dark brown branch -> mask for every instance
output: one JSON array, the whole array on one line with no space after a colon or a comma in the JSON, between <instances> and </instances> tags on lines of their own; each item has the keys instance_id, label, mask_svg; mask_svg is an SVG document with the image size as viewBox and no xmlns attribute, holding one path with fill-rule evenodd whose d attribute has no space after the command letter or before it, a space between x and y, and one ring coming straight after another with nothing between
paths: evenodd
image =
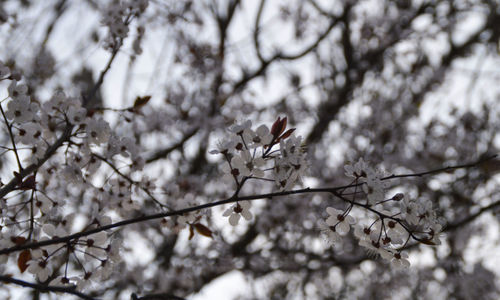
<instances>
[{"instance_id":1,"label":"dark brown branch","mask_svg":"<svg viewBox=\"0 0 500 300\"><path fill-rule=\"evenodd\" d=\"M27 282L22 280L11 277L10 276L0 275L0 281L6 283L10 283L22 286L23 287L31 288L43 292L51 292L64 293L74 295L82 299L91 300L97 300L97 299L83 293L76 291L76 286L65 287L63 286L53 286Z\"/></svg>"},{"instance_id":2,"label":"dark brown branch","mask_svg":"<svg viewBox=\"0 0 500 300\"><path fill-rule=\"evenodd\" d=\"M119 51L120 47L116 47L112 52L111 56L108 61L107 65L105 67L100 73L99 77L94 86L89 92L88 94L83 97L83 101L84 105L83 105L85 108L85 104L90 103L91 98L93 98L103 83L104 82L104 78L110 69L115 58ZM120 46L123 43L119 43Z\"/></svg>"},{"instance_id":3,"label":"dark brown branch","mask_svg":"<svg viewBox=\"0 0 500 300\"><path fill-rule=\"evenodd\" d=\"M140 297L134 293L131 295L131 299L134 300L186 300L186 299L181 297L170 294L163 294L165 293L159 294L154 294L142 296Z\"/></svg>"},{"instance_id":4,"label":"dark brown branch","mask_svg":"<svg viewBox=\"0 0 500 300\"><path fill-rule=\"evenodd\" d=\"M386 177L383 177L382 180L394 179L395 178L416 177L421 177L426 175L444 172L464 168L470 168L494 159L498 157L497 153L496 155L489 156L485 158L481 158L478 160L474 162L466 164L451 166L441 168L429 171L418 173L407 174L395 175L394 174Z\"/></svg>"},{"instance_id":5,"label":"dark brown branch","mask_svg":"<svg viewBox=\"0 0 500 300\"><path fill-rule=\"evenodd\" d=\"M262 55L260 48L259 36L260 28L260 22L262 14L262 13L266 0L261 0L257 13L255 20L254 27L253 36L253 40L254 46L257 56L262 64L265 60Z\"/></svg>"},{"instance_id":6,"label":"dark brown branch","mask_svg":"<svg viewBox=\"0 0 500 300\"><path fill-rule=\"evenodd\" d=\"M288 54L280 53L276 55L273 59L286 60L295 60L303 57L311 52L316 49L323 40L329 35L332 30L338 23L340 19L333 19L335 20L331 20L329 25L325 31L321 34L318 37L315 42L310 45L310 46L299 52L294 54Z\"/></svg>"},{"instance_id":7,"label":"dark brown branch","mask_svg":"<svg viewBox=\"0 0 500 300\"><path fill-rule=\"evenodd\" d=\"M444 231L449 231L454 230L463 226L464 225L469 223L473 221L485 212L493 209L500 206L500 201L496 201L484 207L480 208L477 212L470 215L461 220L448 225L444 228Z\"/></svg>"},{"instance_id":8,"label":"dark brown branch","mask_svg":"<svg viewBox=\"0 0 500 300\"><path fill-rule=\"evenodd\" d=\"M56 24L66 10L67 6L65 5L67 0L60 0L54 7L55 15L53 19L47 28L45 32L45 33L40 51L44 48L48 41L51 35Z\"/></svg>"},{"instance_id":9,"label":"dark brown branch","mask_svg":"<svg viewBox=\"0 0 500 300\"><path fill-rule=\"evenodd\" d=\"M6 116L2 106L0 104L0 111L3 117L5 123L7 127L11 142L13 147L13 151L15 155L16 161L18 165L19 171L20 172L23 170L18 153L12 130L12 124L9 123Z\"/></svg>"},{"instance_id":10,"label":"dark brown branch","mask_svg":"<svg viewBox=\"0 0 500 300\"><path fill-rule=\"evenodd\" d=\"M32 249L54 244L71 242L69 241L110 229L121 227L131 224L143 222L151 220L180 215L209 208L239 201L248 201L260 199L271 199L274 197L280 197L290 195L313 193L336 193L337 191L361 185L359 184L351 184L343 186L320 188L307 188L295 190L245 196L239 196L235 195L229 198L218 201L181 209L176 211L164 212L151 215L147 215L118 222L89 230L77 233L63 237L59 237L48 240L23 244L0 250L0 255L28 249ZM481 160L478 162L438 169L431 171L425 172L426 175L442 172L448 169L469 168L485 161ZM406 177L414 176L418 177L423 176L421 172L412 174L393 175L393 176ZM399 177L385 178L385 180ZM496 157L494 156L488 159Z\"/></svg>"},{"instance_id":11,"label":"dark brown branch","mask_svg":"<svg viewBox=\"0 0 500 300\"><path fill-rule=\"evenodd\" d=\"M321 34L318 37L315 42L308 47L301 51L294 54L290 54L278 53L273 56L267 60L262 60L259 68L250 73L245 73L241 79L234 83L233 88L235 92L240 90L245 87L248 82L257 77L265 73L270 64L278 60L295 60L303 57L311 52L316 49L323 40L328 36L331 31L338 23L340 19L333 19L330 23L326 30Z\"/></svg>"},{"instance_id":12,"label":"dark brown branch","mask_svg":"<svg viewBox=\"0 0 500 300\"><path fill-rule=\"evenodd\" d=\"M198 132L199 128L195 128L187 133L180 141L172 145L167 148L160 150L159 150L154 153L148 158L144 162L149 163L156 161L156 160L164 158L173 151L183 147L184 143L192 137Z\"/></svg>"}]
</instances>

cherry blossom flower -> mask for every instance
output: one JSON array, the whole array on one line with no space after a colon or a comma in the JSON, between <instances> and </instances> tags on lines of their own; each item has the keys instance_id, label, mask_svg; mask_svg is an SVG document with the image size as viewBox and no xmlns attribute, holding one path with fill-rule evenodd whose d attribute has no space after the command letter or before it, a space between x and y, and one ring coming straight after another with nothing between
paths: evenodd
<instances>
[{"instance_id":1,"label":"cherry blossom flower","mask_svg":"<svg viewBox=\"0 0 500 300\"><path fill-rule=\"evenodd\" d=\"M318 223L321 235L328 244L333 245L337 244L337 243L341 242L341 237L340 235L333 226L329 225L323 220L319 220Z\"/></svg>"},{"instance_id":2,"label":"cherry blossom flower","mask_svg":"<svg viewBox=\"0 0 500 300\"><path fill-rule=\"evenodd\" d=\"M110 128L108 123L102 119L96 119L92 118L86 120L86 127L87 137L90 143L98 145L105 143L108 141L110 134Z\"/></svg>"},{"instance_id":3,"label":"cherry blossom flower","mask_svg":"<svg viewBox=\"0 0 500 300\"><path fill-rule=\"evenodd\" d=\"M30 108L30 102L29 97L25 96L26 97L18 97L7 104L7 110L5 114L8 119L18 123L24 123L33 120L33 114Z\"/></svg>"},{"instance_id":4,"label":"cherry blossom flower","mask_svg":"<svg viewBox=\"0 0 500 300\"><path fill-rule=\"evenodd\" d=\"M211 154L226 154L230 152L235 149L235 148L238 143L238 140L237 142L236 137L232 137L228 139L220 140L217 144L217 149L214 149L209 152Z\"/></svg>"},{"instance_id":5,"label":"cherry blossom flower","mask_svg":"<svg viewBox=\"0 0 500 300\"><path fill-rule=\"evenodd\" d=\"M358 162L356 162L353 166L352 164L348 164L344 166L345 171L345 175L349 177L358 178L363 177L367 177L367 175L368 165L364 162L363 158L359 158Z\"/></svg>"},{"instance_id":6,"label":"cherry blossom flower","mask_svg":"<svg viewBox=\"0 0 500 300\"><path fill-rule=\"evenodd\" d=\"M441 238L444 238L445 236L442 232L442 225L438 223L435 223L430 226L429 230L431 237L429 241L430 242L434 245L441 245Z\"/></svg>"},{"instance_id":7,"label":"cherry blossom flower","mask_svg":"<svg viewBox=\"0 0 500 300\"><path fill-rule=\"evenodd\" d=\"M62 177L69 181L71 183L77 183L81 182L82 178L82 175L81 168L74 164L67 164L63 169L61 173Z\"/></svg>"},{"instance_id":8,"label":"cherry blossom flower","mask_svg":"<svg viewBox=\"0 0 500 300\"><path fill-rule=\"evenodd\" d=\"M228 209L223 213L223 216L228 217L229 217L229 222L232 226L236 226L238 223L242 215L248 222L252 219L253 215L252 214L249 210L252 204L248 201L241 201L236 203Z\"/></svg>"},{"instance_id":9,"label":"cherry blossom flower","mask_svg":"<svg viewBox=\"0 0 500 300\"><path fill-rule=\"evenodd\" d=\"M250 120L246 120L241 124L235 124L229 128L229 131L238 135L242 135L245 129L250 129L252 125L252 123Z\"/></svg>"},{"instance_id":10,"label":"cherry blossom flower","mask_svg":"<svg viewBox=\"0 0 500 300\"><path fill-rule=\"evenodd\" d=\"M85 120L86 115L88 111L84 108L79 106L70 106L67 111L66 115L68 119L68 120L71 124L76 125L82 124Z\"/></svg>"},{"instance_id":11,"label":"cherry blossom flower","mask_svg":"<svg viewBox=\"0 0 500 300\"><path fill-rule=\"evenodd\" d=\"M124 199L121 202L121 204L122 208L126 211L138 210L142 207L141 206L137 201L135 201L129 197L130 198Z\"/></svg>"},{"instance_id":12,"label":"cherry blossom flower","mask_svg":"<svg viewBox=\"0 0 500 300\"><path fill-rule=\"evenodd\" d=\"M294 166L299 164L303 157L303 154L301 150L302 136L295 136L293 133L288 139L280 141L280 147L281 157L283 158L282 162Z\"/></svg>"},{"instance_id":13,"label":"cherry blossom flower","mask_svg":"<svg viewBox=\"0 0 500 300\"><path fill-rule=\"evenodd\" d=\"M165 223L168 227L172 228L175 233L179 233L183 229L189 224L193 224L202 217L201 211L195 211L193 212L188 212L181 215L177 216L173 222L169 220ZM187 193L179 204L175 209L181 209L186 207L186 206L190 207L194 207L200 205L200 199L191 193Z\"/></svg>"},{"instance_id":14,"label":"cherry blossom flower","mask_svg":"<svg viewBox=\"0 0 500 300\"><path fill-rule=\"evenodd\" d=\"M366 249L369 253L377 255L378 254L383 254L387 259L389 256L386 251L380 251L380 249L384 249L383 248L378 238L371 237L370 239L366 240L360 240L358 244Z\"/></svg>"},{"instance_id":15,"label":"cherry blossom flower","mask_svg":"<svg viewBox=\"0 0 500 300\"><path fill-rule=\"evenodd\" d=\"M281 190L288 190L307 172L308 166L303 152L301 149L301 143L302 139L299 135L298 137L292 134L286 141L280 140L280 155L274 158L275 164L274 171L274 178L277 185Z\"/></svg>"},{"instance_id":16,"label":"cherry blossom flower","mask_svg":"<svg viewBox=\"0 0 500 300\"><path fill-rule=\"evenodd\" d=\"M134 160L138 155L139 151L137 146L135 142L132 138L126 137L118 137L114 135L109 137L108 148L108 158L118 154L124 157L130 157Z\"/></svg>"},{"instance_id":17,"label":"cherry blossom flower","mask_svg":"<svg viewBox=\"0 0 500 300\"><path fill-rule=\"evenodd\" d=\"M418 215L419 211L419 208L416 202L407 198L400 202L400 205L401 217L406 220L409 224L413 225L417 225L419 223L419 219Z\"/></svg>"},{"instance_id":18,"label":"cherry blossom flower","mask_svg":"<svg viewBox=\"0 0 500 300\"><path fill-rule=\"evenodd\" d=\"M279 158L278 158L274 161L276 161L274 170L273 174L276 185L280 190L281 191L285 190L289 190L293 183L291 180L288 180L290 176L290 172L283 168L279 162Z\"/></svg>"},{"instance_id":19,"label":"cherry blossom flower","mask_svg":"<svg viewBox=\"0 0 500 300\"><path fill-rule=\"evenodd\" d=\"M15 100L21 97L27 97L26 94L28 90L28 87L24 84L18 84L16 80L12 80L8 88L8 92L10 97Z\"/></svg>"},{"instance_id":20,"label":"cherry blossom flower","mask_svg":"<svg viewBox=\"0 0 500 300\"><path fill-rule=\"evenodd\" d=\"M408 234L406 230L400 223L393 220L388 219L384 219L384 222L386 230L385 232L386 234L384 241L385 244L390 243L394 245L399 245L404 243Z\"/></svg>"},{"instance_id":21,"label":"cherry blossom flower","mask_svg":"<svg viewBox=\"0 0 500 300\"><path fill-rule=\"evenodd\" d=\"M48 147L47 143L45 141L39 140L32 144L30 148L31 150L31 155L26 157L25 161L29 163L36 163L45 156L46 151Z\"/></svg>"},{"instance_id":22,"label":"cherry blossom flower","mask_svg":"<svg viewBox=\"0 0 500 300\"><path fill-rule=\"evenodd\" d=\"M35 143L41 139L42 134L43 130L39 123L28 122L30 123L25 123L20 125L18 129L18 133L15 137L17 141L26 145L30 145Z\"/></svg>"},{"instance_id":23,"label":"cherry blossom flower","mask_svg":"<svg viewBox=\"0 0 500 300\"><path fill-rule=\"evenodd\" d=\"M88 236L83 242L84 242L86 246L85 251L85 255L89 256L89 259L97 257L105 257L107 256L106 247L107 249L108 239L108 235L106 232L102 231Z\"/></svg>"},{"instance_id":24,"label":"cherry blossom flower","mask_svg":"<svg viewBox=\"0 0 500 300\"><path fill-rule=\"evenodd\" d=\"M139 0L141 1L117 2L111 2L104 13L101 22L109 28L109 34L105 40L105 48L112 50L119 46L123 43L123 39L127 37L129 30L126 20L127 17L132 15L137 16L144 12L148 5L148 0Z\"/></svg>"},{"instance_id":25,"label":"cherry blossom flower","mask_svg":"<svg viewBox=\"0 0 500 300\"><path fill-rule=\"evenodd\" d=\"M358 225L354 227L354 235L361 241L369 241L376 240L378 237L379 233L379 229L377 225L368 226L366 225Z\"/></svg>"},{"instance_id":26,"label":"cherry blossom flower","mask_svg":"<svg viewBox=\"0 0 500 300\"><path fill-rule=\"evenodd\" d=\"M48 257L44 256L44 251L41 249L35 249L31 251L31 255L32 259L28 262L28 266L27 271L30 273L35 275L39 281L46 281L52 273L52 266L48 261Z\"/></svg>"},{"instance_id":27,"label":"cherry blossom flower","mask_svg":"<svg viewBox=\"0 0 500 300\"><path fill-rule=\"evenodd\" d=\"M350 229L350 225L355 224L355 219L351 216L348 214L346 215L343 211L335 209L336 208L331 207L327 207L326 210L329 215L331 215L327 218L326 222L329 226L333 226L338 233L342 236L344 236L348 233Z\"/></svg>"},{"instance_id":28,"label":"cherry blossom flower","mask_svg":"<svg viewBox=\"0 0 500 300\"><path fill-rule=\"evenodd\" d=\"M433 202L428 199L424 199L426 200L422 200L417 203L417 208L418 212L417 215L419 219L419 224L421 224L426 227L434 226L433 225L437 223L437 218L436 213L432 208L433 204L431 203Z\"/></svg>"},{"instance_id":29,"label":"cherry blossom flower","mask_svg":"<svg viewBox=\"0 0 500 300\"><path fill-rule=\"evenodd\" d=\"M399 268L406 268L410 266L410 263L408 259L409 255L405 252L397 252L395 253L394 253L391 259L391 262L394 267Z\"/></svg>"},{"instance_id":30,"label":"cherry blossom flower","mask_svg":"<svg viewBox=\"0 0 500 300\"><path fill-rule=\"evenodd\" d=\"M235 155L231 160L231 165L233 170L232 172L236 173L234 170L237 170L237 173L238 178L250 176L252 175L258 177L263 177L265 172L261 169L265 164L265 160L260 157L254 158L248 150L240 151L239 155Z\"/></svg>"},{"instance_id":31,"label":"cherry blossom flower","mask_svg":"<svg viewBox=\"0 0 500 300\"><path fill-rule=\"evenodd\" d=\"M366 183L362 186L363 190L365 193L369 204L373 205L384 200L385 198L385 190L386 186L385 184L381 179L381 177L373 173L369 173Z\"/></svg>"},{"instance_id":32,"label":"cherry blossom flower","mask_svg":"<svg viewBox=\"0 0 500 300\"><path fill-rule=\"evenodd\" d=\"M270 132L268 127L266 125L262 125L258 127L256 131L251 130L250 128L246 128L243 133L243 137L246 143L247 142L248 143L248 147L250 148L254 148L261 147L267 145L271 143L273 137Z\"/></svg>"},{"instance_id":33,"label":"cherry blossom flower","mask_svg":"<svg viewBox=\"0 0 500 300\"><path fill-rule=\"evenodd\" d=\"M39 211L44 214L50 214L52 209L55 208L54 204L51 199L40 193L37 193L37 195L36 199L34 203L34 212L36 213Z\"/></svg>"}]
</instances>

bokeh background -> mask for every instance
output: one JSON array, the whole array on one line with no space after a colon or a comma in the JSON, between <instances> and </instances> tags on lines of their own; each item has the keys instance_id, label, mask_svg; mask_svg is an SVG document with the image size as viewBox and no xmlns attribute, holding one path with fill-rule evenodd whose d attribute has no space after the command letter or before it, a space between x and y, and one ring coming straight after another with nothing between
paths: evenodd
<instances>
[{"instance_id":1,"label":"bokeh background","mask_svg":"<svg viewBox=\"0 0 500 300\"><path fill-rule=\"evenodd\" d=\"M151 0L145 12L131 21L126 39L89 108L110 108L101 113L117 133L135 139L146 164L145 174L157 180L154 194L173 207L184 207L191 196L203 204L230 196L234 187L220 181L221 158L208 154L232 123L250 119L254 125L272 124L278 116L287 116L289 124L305 139L310 167L301 184L306 187L335 186L349 183L342 166L360 157L391 173L422 172L447 165L467 163L500 152L500 4L497 0L291 1L185 1ZM359 247L353 235L346 236L342 245L331 247L319 236L318 220L326 218L326 206L342 208L344 204L327 195L303 195L256 201L253 209L254 219L233 229L221 215L225 208L214 208L207 223L215 234L213 240L199 235L189 241L187 229L177 234L154 221L122 228L124 260L111 280L93 285L92 293L107 299L129 299L131 294L167 293L190 299L499 299L500 162L493 159L474 168L392 182L388 193L404 192L408 197L430 199L446 223L442 246L413 245L409 248L411 268L397 271ZM22 73L33 97L43 103L58 89L73 97L89 92L112 53L104 47L108 28L102 24L111 1L75 0L49 1L1 1L0 6L0 60ZM0 292L15 299L54 299L63 297L18 290L10 285L0 285ZM92 209L84 192L68 201L68 209L84 218ZM244 187L245 194L274 190L274 184L255 182ZM120 110L133 106L136 97L152 96L140 114ZM12 174L13 158L3 154L0 158L1 174ZM145 200L140 212L153 213L158 208ZM103 171L97 182L113 175L112 169ZM2 130L1 145L8 144L8 135Z\"/></svg>"}]
</instances>

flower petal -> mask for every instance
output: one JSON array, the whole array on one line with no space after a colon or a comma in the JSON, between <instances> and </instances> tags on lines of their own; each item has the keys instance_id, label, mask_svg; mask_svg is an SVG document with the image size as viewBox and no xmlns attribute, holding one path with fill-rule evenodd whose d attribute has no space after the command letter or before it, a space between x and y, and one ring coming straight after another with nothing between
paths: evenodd
<instances>
[{"instance_id":1,"label":"flower petal","mask_svg":"<svg viewBox=\"0 0 500 300\"><path fill-rule=\"evenodd\" d=\"M235 226L238 224L240 217L240 216L241 215L234 213L229 217L229 221L230 225Z\"/></svg>"}]
</instances>

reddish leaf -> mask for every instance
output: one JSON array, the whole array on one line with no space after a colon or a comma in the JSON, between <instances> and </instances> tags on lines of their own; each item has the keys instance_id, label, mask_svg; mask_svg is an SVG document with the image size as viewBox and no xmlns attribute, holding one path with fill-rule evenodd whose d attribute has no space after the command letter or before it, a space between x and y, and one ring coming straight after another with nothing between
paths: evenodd
<instances>
[{"instance_id":1,"label":"reddish leaf","mask_svg":"<svg viewBox=\"0 0 500 300\"><path fill-rule=\"evenodd\" d=\"M283 133L286 128L287 124L287 117L286 117L282 119L281 122L281 127L280 132L279 134Z\"/></svg>"},{"instance_id":2,"label":"reddish leaf","mask_svg":"<svg viewBox=\"0 0 500 300\"><path fill-rule=\"evenodd\" d=\"M287 131L282 135L278 138L278 141L283 140L287 138L294 132L296 128L291 128L293 129L290 129Z\"/></svg>"},{"instance_id":3,"label":"reddish leaf","mask_svg":"<svg viewBox=\"0 0 500 300\"><path fill-rule=\"evenodd\" d=\"M286 117L282 119L279 116L278 118L273 125L271 129L271 133L274 137L275 139L279 137L279 135L281 135L285 129L287 125L287 117Z\"/></svg>"},{"instance_id":4,"label":"reddish leaf","mask_svg":"<svg viewBox=\"0 0 500 300\"><path fill-rule=\"evenodd\" d=\"M21 236L16 236L18 237L11 237L11 241L15 244L19 246L20 245L24 244L26 242L26 238Z\"/></svg>"},{"instance_id":5,"label":"reddish leaf","mask_svg":"<svg viewBox=\"0 0 500 300\"><path fill-rule=\"evenodd\" d=\"M208 237L212 238L212 232L209 228L202 224L198 223L197 222L194 226L197 232L202 235Z\"/></svg>"},{"instance_id":6,"label":"reddish leaf","mask_svg":"<svg viewBox=\"0 0 500 300\"><path fill-rule=\"evenodd\" d=\"M97 110L95 109L90 109L88 110L87 111L87 117L91 117L95 114Z\"/></svg>"},{"instance_id":7,"label":"reddish leaf","mask_svg":"<svg viewBox=\"0 0 500 300\"><path fill-rule=\"evenodd\" d=\"M31 252L28 250L24 250L19 254L18 261L18 267L21 273L22 273L26 270L28 266L27 262L30 260L31 260Z\"/></svg>"},{"instance_id":8,"label":"reddish leaf","mask_svg":"<svg viewBox=\"0 0 500 300\"><path fill-rule=\"evenodd\" d=\"M271 130L271 134L275 137L277 137L279 134L279 129L281 121L280 117L278 117L278 118L273 124Z\"/></svg>"},{"instance_id":9,"label":"reddish leaf","mask_svg":"<svg viewBox=\"0 0 500 300\"><path fill-rule=\"evenodd\" d=\"M421 239L420 242L427 245L437 245L433 242L431 241L433 240L427 239Z\"/></svg>"},{"instance_id":10,"label":"reddish leaf","mask_svg":"<svg viewBox=\"0 0 500 300\"><path fill-rule=\"evenodd\" d=\"M190 225L189 228L189 233L190 231L189 238L187 239L191 240L194 236L193 225Z\"/></svg>"},{"instance_id":11,"label":"reddish leaf","mask_svg":"<svg viewBox=\"0 0 500 300\"><path fill-rule=\"evenodd\" d=\"M149 95L141 97L136 97L133 107L135 109L137 109L147 104L151 98L151 96Z\"/></svg>"}]
</instances>

